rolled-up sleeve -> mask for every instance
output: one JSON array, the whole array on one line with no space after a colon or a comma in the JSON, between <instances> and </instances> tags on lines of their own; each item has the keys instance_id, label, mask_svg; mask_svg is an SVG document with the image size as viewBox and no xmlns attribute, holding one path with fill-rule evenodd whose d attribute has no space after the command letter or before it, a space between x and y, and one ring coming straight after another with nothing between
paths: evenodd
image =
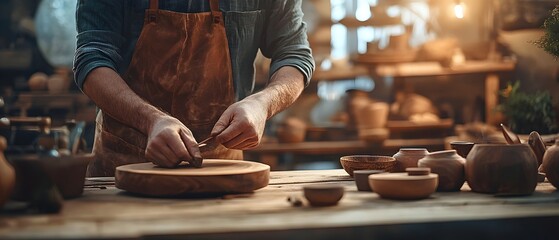
<instances>
[{"instance_id":1,"label":"rolled-up sleeve","mask_svg":"<svg viewBox=\"0 0 559 240\"><path fill-rule=\"evenodd\" d=\"M267 25L265 28L265 35L262 43L260 47L264 56L271 58L270 76L283 66L291 66L300 70L305 75L305 87L309 84L315 66L310 47L307 39L306 30L306 25L303 21L303 13L301 9L301 0L281 0L273 1L273 3L268 14Z\"/></svg>"},{"instance_id":2,"label":"rolled-up sleeve","mask_svg":"<svg viewBox=\"0 0 559 240\"><path fill-rule=\"evenodd\" d=\"M77 48L75 53L73 70L76 84L81 90L88 74L94 69L100 67L107 67L119 72L119 67L122 66L123 60L121 53L122 46L125 40L122 35L123 29L124 1L118 0L79 0L77 4L76 12L77 32Z\"/></svg>"}]
</instances>

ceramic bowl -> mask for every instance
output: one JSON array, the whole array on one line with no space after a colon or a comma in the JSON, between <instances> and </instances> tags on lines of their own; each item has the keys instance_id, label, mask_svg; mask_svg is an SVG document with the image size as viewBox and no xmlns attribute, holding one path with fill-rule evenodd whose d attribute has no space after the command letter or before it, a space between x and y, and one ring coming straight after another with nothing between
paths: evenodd
<instances>
[{"instance_id":1,"label":"ceramic bowl","mask_svg":"<svg viewBox=\"0 0 559 240\"><path fill-rule=\"evenodd\" d=\"M385 173L384 171L380 170L356 170L352 173L355 175L353 175L358 191L372 191L369 184L368 179L369 175L376 174Z\"/></svg>"},{"instance_id":2,"label":"ceramic bowl","mask_svg":"<svg viewBox=\"0 0 559 240\"><path fill-rule=\"evenodd\" d=\"M450 142L451 148L457 151L457 152L461 157L466 158L469 153L475 144L473 142L461 141L452 141L454 142Z\"/></svg>"},{"instance_id":3,"label":"ceramic bowl","mask_svg":"<svg viewBox=\"0 0 559 240\"><path fill-rule=\"evenodd\" d=\"M427 198L436 190L438 183L438 175L433 173L429 173L429 171L420 168L416 171L410 169L410 172L400 173L374 174L369 176L369 183L371 187L380 197L388 199L405 200L415 200ZM417 174L415 175L409 175L411 174Z\"/></svg>"},{"instance_id":4,"label":"ceramic bowl","mask_svg":"<svg viewBox=\"0 0 559 240\"><path fill-rule=\"evenodd\" d=\"M14 167L16 174L16 183L12 197L17 200L30 200L32 193L36 191L41 182L48 181L52 181L65 199L79 197L83 192L86 171L88 164L93 158L93 154L85 154L83 155L76 155L56 157L38 157L35 155L14 155L9 157L9 161Z\"/></svg>"},{"instance_id":5,"label":"ceramic bowl","mask_svg":"<svg viewBox=\"0 0 559 240\"><path fill-rule=\"evenodd\" d=\"M390 172L394 167L396 163L395 158L388 156L361 155L352 155L350 156L344 156L340 158L340 162L345 171L351 176L353 176L353 171L358 170L382 170L386 172Z\"/></svg>"},{"instance_id":6,"label":"ceramic bowl","mask_svg":"<svg viewBox=\"0 0 559 240\"><path fill-rule=\"evenodd\" d=\"M304 195L312 207L313 206L320 207L337 205L340 200L344 194L344 186L337 184L315 184L311 185L303 186Z\"/></svg>"}]
</instances>

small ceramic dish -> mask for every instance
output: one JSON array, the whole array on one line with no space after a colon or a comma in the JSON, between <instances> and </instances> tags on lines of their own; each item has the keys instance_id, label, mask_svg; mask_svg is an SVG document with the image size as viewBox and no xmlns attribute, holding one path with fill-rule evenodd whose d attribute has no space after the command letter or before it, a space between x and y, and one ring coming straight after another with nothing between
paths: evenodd
<instances>
[{"instance_id":1,"label":"small ceramic dish","mask_svg":"<svg viewBox=\"0 0 559 240\"><path fill-rule=\"evenodd\" d=\"M337 205L340 200L344 194L344 187L339 184L315 184L311 185L303 186L304 195L312 207L313 206L320 207Z\"/></svg>"},{"instance_id":2,"label":"small ceramic dish","mask_svg":"<svg viewBox=\"0 0 559 240\"><path fill-rule=\"evenodd\" d=\"M372 191L369 184L369 180L368 179L369 175L376 174L385 173L384 171L380 170L356 170L352 173L354 174L354 178L358 191Z\"/></svg>"},{"instance_id":3,"label":"small ceramic dish","mask_svg":"<svg viewBox=\"0 0 559 240\"><path fill-rule=\"evenodd\" d=\"M353 176L353 171L358 170L381 170L387 172L392 171L396 163L396 159L394 157L386 156L361 155L352 155L350 156L344 156L340 158L340 162L345 171L351 176Z\"/></svg>"},{"instance_id":4,"label":"small ceramic dish","mask_svg":"<svg viewBox=\"0 0 559 240\"><path fill-rule=\"evenodd\" d=\"M438 183L438 175L430 172L424 168L407 168L405 173L374 174L369 176L369 183L372 189L383 198L401 200L415 200L427 198L436 190Z\"/></svg>"}]
</instances>

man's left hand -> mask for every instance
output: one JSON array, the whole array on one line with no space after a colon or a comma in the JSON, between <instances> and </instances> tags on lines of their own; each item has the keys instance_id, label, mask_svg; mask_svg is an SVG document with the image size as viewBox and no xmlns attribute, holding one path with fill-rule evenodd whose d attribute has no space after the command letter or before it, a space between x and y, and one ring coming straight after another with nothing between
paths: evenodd
<instances>
[{"instance_id":1,"label":"man's left hand","mask_svg":"<svg viewBox=\"0 0 559 240\"><path fill-rule=\"evenodd\" d=\"M260 144L268 114L266 106L259 102L252 99L246 99L233 104L227 108L213 128L211 135L215 136L216 142L221 144L230 149L235 149L244 150L254 148Z\"/></svg>"}]
</instances>

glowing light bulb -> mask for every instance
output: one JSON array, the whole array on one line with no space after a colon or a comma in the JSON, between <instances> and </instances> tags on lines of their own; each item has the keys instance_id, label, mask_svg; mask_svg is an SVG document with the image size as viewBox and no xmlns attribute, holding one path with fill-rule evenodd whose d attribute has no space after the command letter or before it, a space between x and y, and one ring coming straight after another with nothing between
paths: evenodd
<instances>
[{"instance_id":1,"label":"glowing light bulb","mask_svg":"<svg viewBox=\"0 0 559 240\"><path fill-rule=\"evenodd\" d=\"M464 7L463 3L459 2L454 6L454 11L455 17L459 19L463 19L464 17Z\"/></svg>"}]
</instances>

